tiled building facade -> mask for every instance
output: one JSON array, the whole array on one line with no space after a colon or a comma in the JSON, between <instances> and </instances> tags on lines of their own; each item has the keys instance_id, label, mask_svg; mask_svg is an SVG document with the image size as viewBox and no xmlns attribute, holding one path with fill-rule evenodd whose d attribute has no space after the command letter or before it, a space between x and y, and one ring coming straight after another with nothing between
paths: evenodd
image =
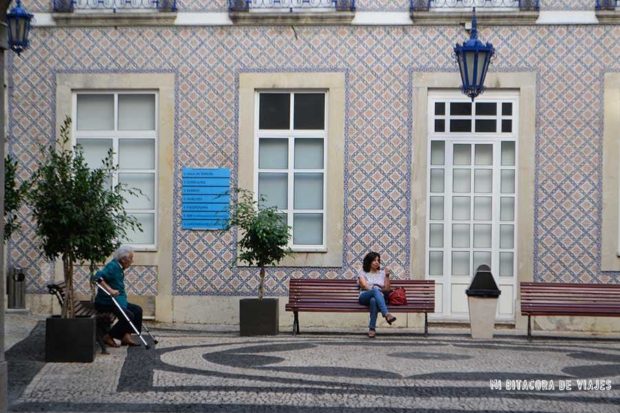
<instances>
[{"instance_id":1,"label":"tiled building facade","mask_svg":"<svg viewBox=\"0 0 620 413\"><path fill-rule=\"evenodd\" d=\"M9 151L19 159L23 178L37 165L37 144L52 142L66 113L75 116L76 93L91 91L145 91L157 93L158 155L156 246L139 253L130 275L131 292L143 298L158 320L235 324L237 297L255 295L258 282L256 270L236 266L235 232L225 231L192 231L181 229L182 168L230 168L232 185L255 185L256 173L244 139L255 140L254 118L256 106L242 94L245 86L258 93L274 85L277 91L324 91L328 92L327 118L343 122L326 126L327 134L326 158L325 199L341 196L340 205L326 207L325 247L321 252L301 253L276 269L268 269L267 295L286 296L289 277L350 278L359 270L364 253L376 249L398 277L430 278L430 240L430 165L434 102L467 101L458 92L459 80L452 54L453 45L469 37L463 26L470 13L433 19L442 11L410 12L410 1L358 0L352 20L333 23L316 20L261 25L260 17L236 20L226 0L180 1L172 18L137 23L130 18L100 25L92 23L106 14L90 15L91 23L73 22L64 14L54 14L48 1L35 1L25 4L38 20L31 33L31 48L8 62L9 118ZM512 132L516 147L516 200L513 218L513 275L506 284L504 320L516 320L519 280L595 283L620 283L618 240L617 162L605 163L605 148L616 148L609 118L618 104L609 101L620 64L620 11L595 12L595 0L564 1L540 0L540 11L520 11L518 7L492 11L496 17L485 24L485 8L478 8L480 39L492 42L498 52L489 70L488 92L480 97L491 102L513 99ZM31 306L46 309L45 284L55 276L53 266L42 260L32 228L25 223L8 244L9 264L26 268ZM488 137L466 141L474 158ZM438 297L445 300L463 288L445 284ZM495 231L489 253L496 259L501 253ZM458 303L442 318L460 320ZM419 15L430 16L423 24L415 19ZM323 79L327 87L307 79ZM441 261L456 268L457 261Z\"/></svg>"}]
</instances>

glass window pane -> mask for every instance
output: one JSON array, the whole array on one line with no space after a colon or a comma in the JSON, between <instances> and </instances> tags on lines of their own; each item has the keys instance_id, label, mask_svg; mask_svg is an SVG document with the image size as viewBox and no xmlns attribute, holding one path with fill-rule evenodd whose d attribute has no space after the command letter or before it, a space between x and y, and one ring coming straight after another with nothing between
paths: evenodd
<instances>
[{"instance_id":1,"label":"glass window pane","mask_svg":"<svg viewBox=\"0 0 620 413\"><path fill-rule=\"evenodd\" d=\"M132 169L155 169L155 139L119 139L119 152L118 156L119 160L119 168L131 170Z\"/></svg>"},{"instance_id":2,"label":"glass window pane","mask_svg":"<svg viewBox=\"0 0 620 413\"><path fill-rule=\"evenodd\" d=\"M474 248L491 248L492 229L492 225L488 224L474 224Z\"/></svg>"},{"instance_id":3,"label":"glass window pane","mask_svg":"<svg viewBox=\"0 0 620 413\"><path fill-rule=\"evenodd\" d=\"M147 173L129 174L119 173L119 182L126 185L129 189L135 189L140 190L142 194L131 195L125 192L126 203L125 205L127 209L155 209L155 173Z\"/></svg>"},{"instance_id":4,"label":"glass window pane","mask_svg":"<svg viewBox=\"0 0 620 413\"><path fill-rule=\"evenodd\" d=\"M470 256L469 252L463 251L457 252L452 252L452 275L468 275L470 274L469 270L470 266L469 264Z\"/></svg>"},{"instance_id":5,"label":"glass window pane","mask_svg":"<svg viewBox=\"0 0 620 413\"><path fill-rule=\"evenodd\" d=\"M512 114L512 103L508 102L504 102L503 104L502 102L502 115L505 116L511 116Z\"/></svg>"},{"instance_id":6,"label":"glass window pane","mask_svg":"<svg viewBox=\"0 0 620 413\"><path fill-rule=\"evenodd\" d=\"M293 241L294 245L323 245L323 214L294 214L293 221Z\"/></svg>"},{"instance_id":7,"label":"glass window pane","mask_svg":"<svg viewBox=\"0 0 620 413\"><path fill-rule=\"evenodd\" d=\"M102 161L108 155L108 151L112 149L112 140L108 139L78 139L77 142L82 148L85 159L90 169L94 169L102 167Z\"/></svg>"},{"instance_id":8,"label":"glass window pane","mask_svg":"<svg viewBox=\"0 0 620 413\"><path fill-rule=\"evenodd\" d=\"M514 221L514 197L501 197L500 202L500 221Z\"/></svg>"},{"instance_id":9,"label":"glass window pane","mask_svg":"<svg viewBox=\"0 0 620 413\"><path fill-rule=\"evenodd\" d=\"M476 105L476 115L489 116L495 116L497 113L497 104L494 102L477 102Z\"/></svg>"},{"instance_id":10,"label":"glass window pane","mask_svg":"<svg viewBox=\"0 0 620 413\"><path fill-rule=\"evenodd\" d=\"M118 126L119 130L148 130L152 131L156 129L155 114L155 94L118 94Z\"/></svg>"},{"instance_id":11,"label":"glass window pane","mask_svg":"<svg viewBox=\"0 0 620 413\"><path fill-rule=\"evenodd\" d=\"M295 139L294 156L294 167L298 169L322 169L324 166L324 139L313 139Z\"/></svg>"},{"instance_id":12,"label":"glass window pane","mask_svg":"<svg viewBox=\"0 0 620 413\"><path fill-rule=\"evenodd\" d=\"M501 193L510 193L510 194L515 192L515 170L501 170Z\"/></svg>"},{"instance_id":13,"label":"glass window pane","mask_svg":"<svg viewBox=\"0 0 620 413\"><path fill-rule=\"evenodd\" d=\"M435 105L435 115L445 115L445 102L436 102Z\"/></svg>"},{"instance_id":14,"label":"glass window pane","mask_svg":"<svg viewBox=\"0 0 620 413\"><path fill-rule=\"evenodd\" d=\"M487 165L489 166L493 164L493 145L489 144L479 144L475 146L475 165Z\"/></svg>"},{"instance_id":15,"label":"glass window pane","mask_svg":"<svg viewBox=\"0 0 620 413\"><path fill-rule=\"evenodd\" d=\"M502 142L501 147L501 166L514 166L515 164L516 153L515 152L515 142Z\"/></svg>"},{"instance_id":16,"label":"glass window pane","mask_svg":"<svg viewBox=\"0 0 620 413\"><path fill-rule=\"evenodd\" d=\"M476 169L474 173L474 192L481 193L492 193L492 169Z\"/></svg>"},{"instance_id":17,"label":"glass window pane","mask_svg":"<svg viewBox=\"0 0 620 413\"><path fill-rule=\"evenodd\" d=\"M430 220L443 220L444 216L444 198L440 196L430 196Z\"/></svg>"},{"instance_id":18,"label":"glass window pane","mask_svg":"<svg viewBox=\"0 0 620 413\"><path fill-rule=\"evenodd\" d=\"M430 247L434 247L439 248L443 247L443 224L430 224L429 245Z\"/></svg>"},{"instance_id":19,"label":"glass window pane","mask_svg":"<svg viewBox=\"0 0 620 413\"><path fill-rule=\"evenodd\" d=\"M452 224L452 246L455 248L468 248L470 245L470 224Z\"/></svg>"},{"instance_id":20,"label":"glass window pane","mask_svg":"<svg viewBox=\"0 0 620 413\"><path fill-rule=\"evenodd\" d=\"M443 252L439 251L429 251L429 275L443 275Z\"/></svg>"},{"instance_id":21,"label":"glass window pane","mask_svg":"<svg viewBox=\"0 0 620 413\"><path fill-rule=\"evenodd\" d=\"M261 93L259 101L259 129L290 129L290 93Z\"/></svg>"},{"instance_id":22,"label":"glass window pane","mask_svg":"<svg viewBox=\"0 0 620 413\"><path fill-rule=\"evenodd\" d=\"M453 132L471 132L471 120L469 119L451 119L450 122L450 131Z\"/></svg>"},{"instance_id":23,"label":"glass window pane","mask_svg":"<svg viewBox=\"0 0 620 413\"><path fill-rule=\"evenodd\" d=\"M471 273L475 274L479 266L484 264L489 266L489 268L492 268L492 256L491 252L482 251L478 251L473 253L473 267L472 265L473 272Z\"/></svg>"},{"instance_id":24,"label":"glass window pane","mask_svg":"<svg viewBox=\"0 0 620 413\"><path fill-rule=\"evenodd\" d=\"M452 116L457 115L471 115L472 111L472 106L470 102L451 102L450 105L450 113Z\"/></svg>"},{"instance_id":25,"label":"glass window pane","mask_svg":"<svg viewBox=\"0 0 620 413\"><path fill-rule=\"evenodd\" d=\"M482 133L491 132L496 132L497 127L497 123L495 119L490 120L486 119L477 119L475 122L475 131L478 132Z\"/></svg>"},{"instance_id":26,"label":"glass window pane","mask_svg":"<svg viewBox=\"0 0 620 413\"><path fill-rule=\"evenodd\" d=\"M444 193L444 169L431 169L431 174L430 191L433 193Z\"/></svg>"},{"instance_id":27,"label":"glass window pane","mask_svg":"<svg viewBox=\"0 0 620 413\"><path fill-rule=\"evenodd\" d=\"M505 133L509 133L512 132L512 120L508 119L504 119L503 121L502 119L502 128L501 132Z\"/></svg>"},{"instance_id":28,"label":"glass window pane","mask_svg":"<svg viewBox=\"0 0 620 413\"><path fill-rule=\"evenodd\" d=\"M259 141L259 168L264 169L288 169L288 139L262 138Z\"/></svg>"},{"instance_id":29,"label":"glass window pane","mask_svg":"<svg viewBox=\"0 0 620 413\"><path fill-rule=\"evenodd\" d=\"M514 254L511 252L501 252L499 255L499 276L501 277L505 276L508 277L512 277L514 272L513 270L514 266Z\"/></svg>"},{"instance_id":30,"label":"glass window pane","mask_svg":"<svg viewBox=\"0 0 620 413\"><path fill-rule=\"evenodd\" d=\"M137 231L128 230L127 235L123 243L134 244L146 244L151 245L155 243L155 213L145 213L143 214L129 214L135 217L141 225L143 232Z\"/></svg>"},{"instance_id":31,"label":"glass window pane","mask_svg":"<svg viewBox=\"0 0 620 413\"><path fill-rule=\"evenodd\" d=\"M435 128L435 132L445 132L445 120L443 119L435 119L434 124Z\"/></svg>"},{"instance_id":32,"label":"glass window pane","mask_svg":"<svg viewBox=\"0 0 620 413\"><path fill-rule=\"evenodd\" d=\"M77 94L77 115L76 126L77 130L114 130L114 95L110 94Z\"/></svg>"},{"instance_id":33,"label":"glass window pane","mask_svg":"<svg viewBox=\"0 0 620 413\"><path fill-rule=\"evenodd\" d=\"M261 196L265 198L264 206L267 207L275 206L279 209L287 209L288 204L287 199L288 195L287 180L288 175L281 173L259 173L258 186L258 191L259 197Z\"/></svg>"},{"instance_id":34,"label":"glass window pane","mask_svg":"<svg viewBox=\"0 0 620 413\"><path fill-rule=\"evenodd\" d=\"M431 141L431 165L444 165L445 153L445 142L441 141Z\"/></svg>"},{"instance_id":35,"label":"glass window pane","mask_svg":"<svg viewBox=\"0 0 620 413\"><path fill-rule=\"evenodd\" d=\"M470 197L456 196L452 196L452 218L455 220L471 220L471 214Z\"/></svg>"},{"instance_id":36,"label":"glass window pane","mask_svg":"<svg viewBox=\"0 0 620 413\"><path fill-rule=\"evenodd\" d=\"M486 221L492 219L492 197L485 197L475 196L474 199L474 220L481 220Z\"/></svg>"},{"instance_id":37,"label":"glass window pane","mask_svg":"<svg viewBox=\"0 0 620 413\"><path fill-rule=\"evenodd\" d=\"M471 165L471 145L467 144L455 144L453 147L453 153L454 151L453 158L454 158L453 163L456 165Z\"/></svg>"},{"instance_id":38,"label":"glass window pane","mask_svg":"<svg viewBox=\"0 0 620 413\"><path fill-rule=\"evenodd\" d=\"M500 248L505 249L509 249L514 248L514 225L510 224L501 224L500 227Z\"/></svg>"},{"instance_id":39,"label":"glass window pane","mask_svg":"<svg viewBox=\"0 0 620 413\"><path fill-rule=\"evenodd\" d=\"M294 209L323 209L323 173L294 173Z\"/></svg>"},{"instance_id":40,"label":"glass window pane","mask_svg":"<svg viewBox=\"0 0 620 413\"><path fill-rule=\"evenodd\" d=\"M470 169L454 169L453 172L454 173L453 180L453 192L458 193L469 193L471 190L471 181L470 177L471 173Z\"/></svg>"},{"instance_id":41,"label":"glass window pane","mask_svg":"<svg viewBox=\"0 0 620 413\"><path fill-rule=\"evenodd\" d=\"M320 130L325 129L325 95L322 93L295 93L294 98L294 129L307 129Z\"/></svg>"}]
</instances>

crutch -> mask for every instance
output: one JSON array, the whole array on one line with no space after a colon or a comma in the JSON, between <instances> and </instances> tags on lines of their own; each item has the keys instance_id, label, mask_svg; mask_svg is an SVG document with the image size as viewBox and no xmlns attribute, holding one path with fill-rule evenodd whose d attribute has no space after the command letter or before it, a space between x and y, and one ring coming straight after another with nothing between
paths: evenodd
<instances>
[{"instance_id":1,"label":"crutch","mask_svg":"<svg viewBox=\"0 0 620 413\"><path fill-rule=\"evenodd\" d=\"M107 294L112 300L121 313L134 331L138 336L144 345L146 349L149 349L150 347L145 340L141 334L134 325L120 305L118 303L116 299L104 288L99 284L101 280L97 280L96 286Z\"/></svg>"}]
</instances>

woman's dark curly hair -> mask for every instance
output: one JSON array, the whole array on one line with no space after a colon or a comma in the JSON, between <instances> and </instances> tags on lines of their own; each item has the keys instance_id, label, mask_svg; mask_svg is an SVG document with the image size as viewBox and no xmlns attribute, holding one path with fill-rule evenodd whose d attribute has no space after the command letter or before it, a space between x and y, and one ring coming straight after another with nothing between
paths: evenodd
<instances>
[{"instance_id":1,"label":"woman's dark curly hair","mask_svg":"<svg viewBox=\"0 0 620 413\"><path fill-rule=\"evenodd\" d=\"M370 272L372 262L377 258L379 258L379 263L381 259L379 253L370 251L364 258L363 261L363 271L366 272Z\"/></svg>"}]
</instances>

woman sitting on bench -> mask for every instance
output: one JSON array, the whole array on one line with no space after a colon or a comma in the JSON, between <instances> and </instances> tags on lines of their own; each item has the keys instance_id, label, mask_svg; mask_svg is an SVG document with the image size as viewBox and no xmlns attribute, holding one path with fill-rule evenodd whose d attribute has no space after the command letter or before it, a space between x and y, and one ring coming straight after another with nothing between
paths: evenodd
<instances>
[{"instance_id":1,"label":"woman sitting on bench","mask_svg":"<svg viewBox=\"0 0 620 413\"><path fill-rule=\"evenodd\" d=\"M360 287L359 303L366 306L369 306L370 316L368 337L373 339L376 335L376 322L379 310L390 326L397 318L390 314L386 304L386 298L387 294L390 290L390 270L387 268L381 269L381 264L380 254L375 252L370 252L364 257L363 264L363 269L358 276L358 283Z\"/></svg>"}]
</instances>

